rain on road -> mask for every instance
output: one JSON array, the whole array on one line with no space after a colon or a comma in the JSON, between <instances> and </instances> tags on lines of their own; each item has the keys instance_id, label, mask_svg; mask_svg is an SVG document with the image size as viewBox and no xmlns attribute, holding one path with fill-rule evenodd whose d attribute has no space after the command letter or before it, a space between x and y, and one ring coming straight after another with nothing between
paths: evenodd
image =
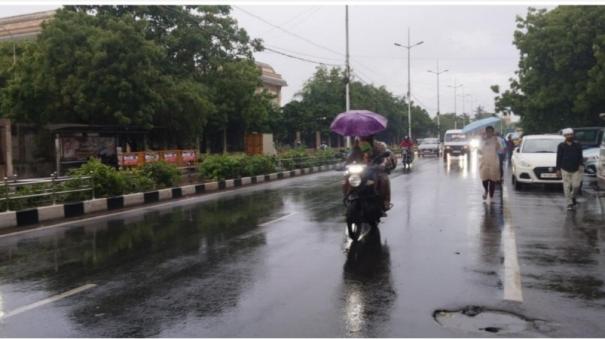
<instances>
[{"instance_id":1,"label":"rain on road","mask_svg":"<svg viewBox=\"0 0 605 339\"><path fill-rule=\"evenodd\" d=\"M56 227L0 236L0 334L11 337L128 337L149 336L176 337L340 337L345 336L396 337L538 336L604 336L605 328L602 316L605 312L605 234L602 202L586 193L577 213L566 212L563 195L557 189L535 189L515 193L508 180L491 205L482 201L475 156L465 159L420 159L412 171L404 174L400 168L391 175L394 207L380 225L379 234L373 234L355 251L348 254L340 190L341 172L330 172L177 201L88 220L70 222ZM493 312L468 318L482 310Z\"/></svg>"}]
</instances>

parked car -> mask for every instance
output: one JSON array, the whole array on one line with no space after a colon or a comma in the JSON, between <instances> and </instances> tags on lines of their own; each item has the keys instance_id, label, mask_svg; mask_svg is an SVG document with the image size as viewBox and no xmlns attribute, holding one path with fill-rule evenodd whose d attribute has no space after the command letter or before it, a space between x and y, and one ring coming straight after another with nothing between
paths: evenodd
<instances>
[{"instance_id":1,"label":"parked car","mask_svg":"<svg viewBox=\"0 0 605 339\"><path fill-rule=\"evenodd\" d=\"M596 176L597 170L597 166L599 162L600 148L594 147L592 148L584 149L583 151L584 171L586 175L592 176Z\"/></svg>"},{"instance_id":2,"label":"parked car","mask_svg":"<svg viewBox=\"0 0 605 339\"><path fill-rule=\"evenodd\" d=\"M423 138L418 147L418 155L421 157L433 155L438 157L440 152L440 144L438 138Z\"/></svg>"},{"instance_id":3,"label":"parked car","mask_svg":"<svg viewBox=\"0 0 605 339\"><path fill-rule=\"evenodd\" d=\"M581 144L583 149L596 148L600 147L603 137L605 133L605 127L581 127L579 128L573 128L574 132L575 140ZM558 132L561 134L562 130Z\"/></svg>"},{"instance_id":4,"label":"parked car","mask_svg":"<svg viewBox=\"0 0 605 339\"><path fill-rule=\"evenodd\" d=\"M600 152L597 164L597 169L596 174L597 178L598 186L601 189L605 189L605 136L604 134L600 147Z\"/></svg>"},{"instance_id":5,"label":"parked car","mask_svg":"<svg viewBox=\"0 0 605 339\"><path fill-rule=\"evenodd\" d=\"M470 148L469 141L466 135L461 130L455 129L457 130L447 130L444 135L444 143L443 156L445 160L448 154L452 156L459 156L467 154L470 152Z\"/></svg>"},{"instance_id":6,"label":"parked car","mask_svg":"<svg viewBox=\"0 0 605 339\"><path fill-rule=\"evenodd\" d=\"M524 185L537 184L561 184L563 179L556 174L556 163L557 149L559 144L564 141L564 137L560 135L547 135L530 135L524 136L520 146L514 152L512 158L512 182L516 190L521 189Z\"/></svg>"}]
</instances>

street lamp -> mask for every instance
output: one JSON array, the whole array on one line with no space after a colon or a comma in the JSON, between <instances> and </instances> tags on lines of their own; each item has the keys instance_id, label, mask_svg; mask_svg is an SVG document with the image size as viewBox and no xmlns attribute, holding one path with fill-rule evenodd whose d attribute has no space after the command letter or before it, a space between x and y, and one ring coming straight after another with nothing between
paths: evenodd
<instances>
[{"instance_id":1,"label":"street lamp","mask_svg":"<svg viewBox=\"0 0 605 339\"><path fill-rule=\"evenodd\" d=\"M437 59L437 66L436 71L428 70L429 73L432 73L436 75L437 81L437 115L438 139L441 140L440 137L440 87L439 78L440 74L447 72L449 71L447 69L439 72L439 63Z\"/></svg>"},{"instance_id":2,"label":"street lamp","mask_svg":"<svg viewBox=\"0 0 605 339\"><path fill-rule=\"evenodd\" d=\"M8 33L13 43L13 67L16 63L16 44L14 36L11 31L7 29L2 25L0 28L1 28Z\"/></svg>"},{"instance_id":3,"label":"street lamp","mask_svg":"<svg viewBox=\"0 0 605 339\"><path fill-rule=\"evenodd\" d=\"M407 49L408 56L407 61L408 59L408 89L407 93L408 105L408 137L412 140L411 121L411 92L410 69L410 49L419 45L423 44L423 41L420 41L414 44L410 44L410 30L408 26L408 45L403 45L399 43L394 43L395 46L405 48Z\"/></svg>"},{"instance_id":4,"label":"street lamp","mask_svg":"<svg viewBox=\"0 0 605 339\"><path fill-rule=\"evenodd\" d=\"M459 88L463 86L463 84L460 84L456 85L456 79L454 79L454 86L450 86L450 85L447 86L454 89L454 115L455 129L457 129L457 88Z\"/></svg>"}]
</instances>

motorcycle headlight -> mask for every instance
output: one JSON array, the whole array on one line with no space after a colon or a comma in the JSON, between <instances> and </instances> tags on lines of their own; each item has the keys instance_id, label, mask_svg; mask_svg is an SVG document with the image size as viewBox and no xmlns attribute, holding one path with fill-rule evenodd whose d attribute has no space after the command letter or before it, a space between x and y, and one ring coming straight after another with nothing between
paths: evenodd
<instances>
[{"instance_id":1,"label":"motorcycle headlight","mask_svg":"<svg viewBox=\"0 0 605 339\"><path fill-rule=\"evenodd\" d=\"M352 174L359 174L362 172L363 172L365 166L361 165L352 165L348 167L348 172Z\"/></svg>"},{"instance_id":2,"label":"motorcycle headlight","mask_svg":"<svg viewBox=\"0 0 605 339\"><path fill-rule=\"evenodd\" d=\"M352 174L349 178L348 180L350 185L353 187L357 187L361 184L362 180L360 176L357 174Z\"/></svg>"},{"instance_id":3,"label":"motorcycle headlight","mask_svg":"<svg viewBox=\"0 0 605 339\"><path fill-rule=\"evenodd\" d=\"M470 145L475 148L479 147L480 142L478 141L480 140L474 139L470 141Z\"/></svg>"}]
</instances>

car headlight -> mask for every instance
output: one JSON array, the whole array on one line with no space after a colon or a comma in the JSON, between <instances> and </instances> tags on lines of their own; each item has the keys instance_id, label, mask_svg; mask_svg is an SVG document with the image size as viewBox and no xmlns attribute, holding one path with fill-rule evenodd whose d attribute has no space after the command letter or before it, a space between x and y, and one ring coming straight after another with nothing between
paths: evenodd
<instances>
[{"instance_id":1,"label":"car headlight","mask_svg":"<svg viewBox=\"0 0 605 339\"><path fill-rule=\"evenodd\" d=\"M348 180L350 185L353 187L358 187L361 183L362 182L361 177L357 174L352 174L349 178Z\"/></svg>"},{"instance_id":2,"label":"car headlight","mask_svg":"<svg viewBox=\"0 0 605 339\"><path fill-rule=\"evenodd\" d=\"M450 146L445 146L446 149L450 149Z\"/></svg>"},{"instance_id":3,"label":"car headlight","mask_svg":"<svg viewBox=\"0 0 605 339\"><path fill-rule=\"evenodd\" d=\"M521 160L520 162L519 160L519 166L524 167L531 167L531 164L525 161Z\"/></svg>"},{"instance_id":4,"label":"car headlight","mask_svg":"<svg viewBox=\"0 0 605 339\"><path fill-rule=\"evenodd\" d=\"M470 145L473 147L475 147L475 148L479 146L479 140L475 139L474 139L470 141Z\"/></svg>"}]
</instances>

